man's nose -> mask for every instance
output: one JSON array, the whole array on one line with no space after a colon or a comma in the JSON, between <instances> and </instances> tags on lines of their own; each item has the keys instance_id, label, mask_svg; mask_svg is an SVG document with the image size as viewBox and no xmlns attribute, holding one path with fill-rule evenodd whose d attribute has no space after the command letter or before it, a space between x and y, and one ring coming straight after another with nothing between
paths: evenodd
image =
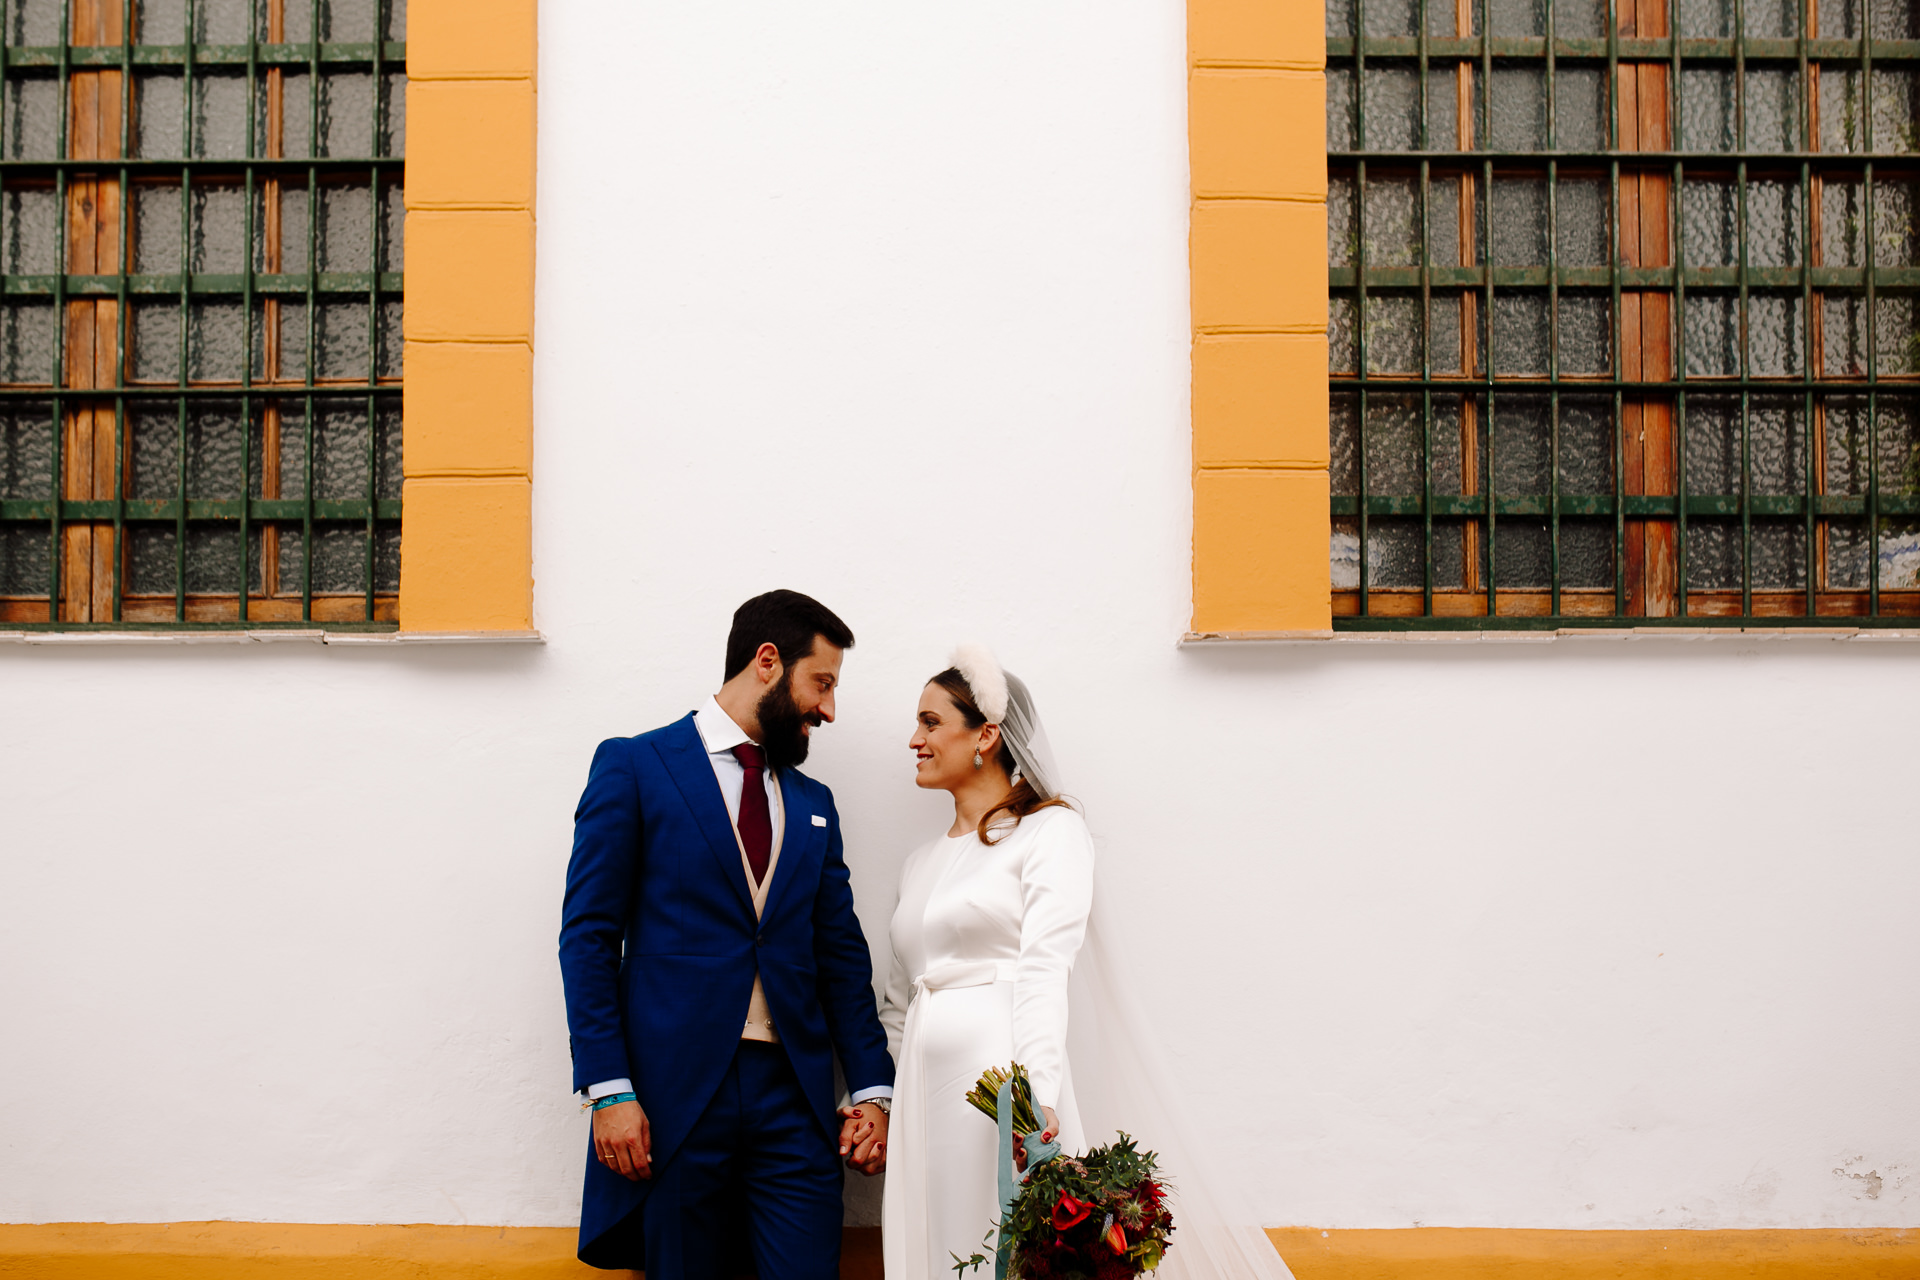
<instances>
[{"instance_id":1,"label":"man's nose","mask_svg":"<svg viewBox=\"0 0 1920 1280\"><path fill-rule=\"evenodd\" d=\"M816 709L823 721L830 723L835 719L835 706L833 693L829 691L822 698Z\"/></svg>"}]
</instances>

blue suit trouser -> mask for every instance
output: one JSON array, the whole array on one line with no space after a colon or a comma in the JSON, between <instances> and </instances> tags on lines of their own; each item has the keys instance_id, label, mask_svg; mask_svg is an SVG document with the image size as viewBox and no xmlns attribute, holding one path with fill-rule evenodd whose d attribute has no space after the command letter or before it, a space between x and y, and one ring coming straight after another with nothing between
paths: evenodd
<instances>
[{"instance_id":1,"label":"blue suit trouser","mask_svg":"<svg viewBox=\"0 0 1920 1280\"><path fill-rule=\"evenodd\" d=\"M842 1176L836 1144L824 1134L781 1045L743 1040L712 1101L669 1162L657 1171L642 1208L647 1280L718 1280L738 1251L734 1235L743 1223L758 1280L837 1280L843 1215Z\"/></svg>"}]
</instances>

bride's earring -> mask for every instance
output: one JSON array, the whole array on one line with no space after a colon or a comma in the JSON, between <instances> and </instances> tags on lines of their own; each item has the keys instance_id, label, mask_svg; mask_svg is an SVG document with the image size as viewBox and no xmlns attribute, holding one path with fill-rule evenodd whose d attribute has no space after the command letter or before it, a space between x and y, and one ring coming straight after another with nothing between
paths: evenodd
<instances>
[{"instance_id":1,"label":"bride's earring","mask_svg":"<svg viewBox=\"0 0 1920 1280\"><path fill-rule=\"evenodd\" d=\"M977 748L972 760L973 767L977 769L983 767L983 759L981 754Z\"/></svg>"}]
</instances>

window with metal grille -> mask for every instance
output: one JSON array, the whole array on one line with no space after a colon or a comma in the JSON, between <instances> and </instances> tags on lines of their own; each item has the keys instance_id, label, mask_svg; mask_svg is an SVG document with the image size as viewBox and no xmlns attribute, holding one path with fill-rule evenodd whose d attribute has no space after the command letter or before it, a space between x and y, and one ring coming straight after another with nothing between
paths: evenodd
<instances>
[{"instance_id":1,"label":"window with metal grille","mask_svg":"<svg viewBox=\"0 0 1920 1280\"><path fill-rule=\"evenodd\" d=\"M395 616L399 552L405 0L6 0L0 82L0 623L13 626L390 626Z\"/></svg>"},{"instance_id":2,"label":"window with metal grille","mask_svg":"<svg viewBox=\"0 0 1920 1280\"><path fill-rule=\"evenodd\" d=\"M1876 625L1920 615L1920 50L1920 7L1911 0L1329 0L1327 11L1333 596L1336 629L1740 623L1751 619Z\"/></svg>"}]
</instances>

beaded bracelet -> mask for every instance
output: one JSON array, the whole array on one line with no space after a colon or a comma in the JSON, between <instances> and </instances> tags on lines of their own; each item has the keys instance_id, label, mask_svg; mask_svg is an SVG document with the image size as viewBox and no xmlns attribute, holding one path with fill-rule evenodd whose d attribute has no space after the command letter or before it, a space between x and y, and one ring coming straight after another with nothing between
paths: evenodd
<instances>
[{"instance_id":1,"label":"beaded bracelet","mask_svg":"<svg viewBox=\"0 0 1920 1280\"><path fill-rule=\"evenodd\" d=\"M596 1111L615 1105L628 1102L637 1102L637 1097L634 1092L628 1091L605 1096L592 1102L591 1110Z\"/></svg>"}]
</instances>

